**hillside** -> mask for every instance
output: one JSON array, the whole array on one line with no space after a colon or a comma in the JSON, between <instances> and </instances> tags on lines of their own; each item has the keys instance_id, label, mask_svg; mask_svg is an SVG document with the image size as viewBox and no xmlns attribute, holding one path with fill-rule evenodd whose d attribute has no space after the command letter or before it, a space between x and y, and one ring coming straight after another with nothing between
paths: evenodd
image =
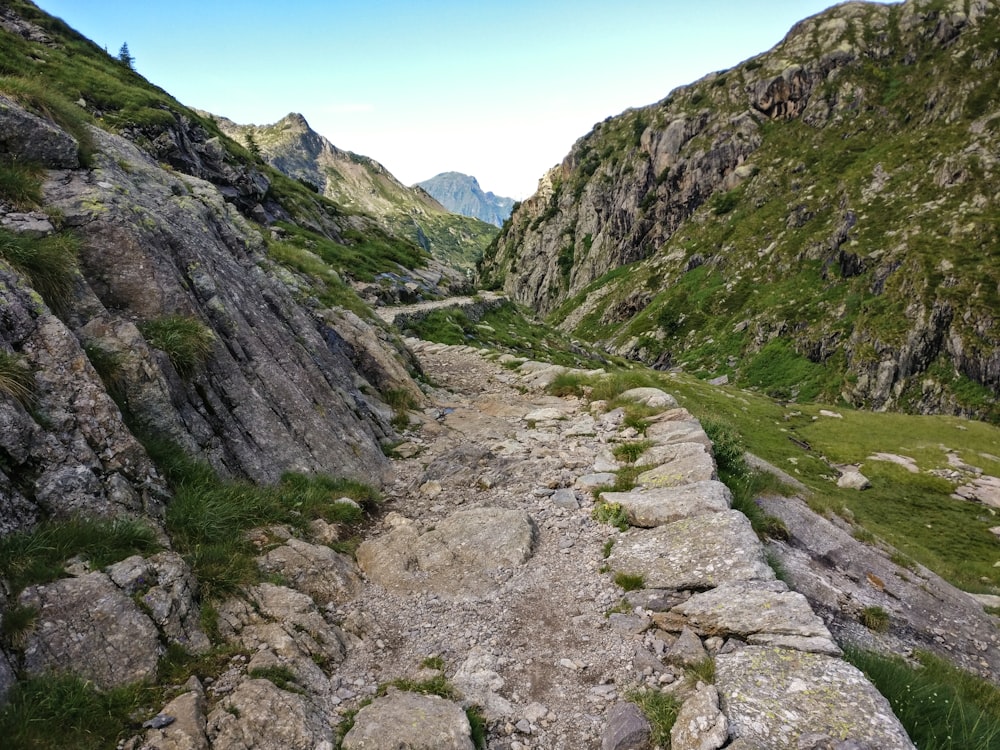
<instances>
[{"instance_id":1,"label":"hillside","mask_svg":"<svg viewBox=\"0 0 1000 750\"><path fill-rule=\"evenodd\" d=\"M541 189L518 209L482 262L479 280L550 316L562 329L659 368L678 367L708 378L724 377L783 399L824 399L877 409L966 414L997 421L1000 383L1000 255L997 206L1000 127L1000 71L997 64L1000 12L995 0L971 3L913 0L897 5L847 3L800 22L775 49L674 91L664 101L599 122L543 180Z\"/></svg>"},{"instance_id":2,"label":"hillside","mask_svg":"<svg viewBox=\"0 0 1000 750\"><path fill-rule=\"evenodd\" d=\"M224 118L216 118L222 130L234 139L257 150L272 165L286 175L316 187L324 195L350 211L356 211L376 217L388 231L418 244L438 259L459 269L471 269L497 231L481 221L454 214L421 189L406 187L374 159L339 149L312 129L301 114L291 113L273 125L239 125Z\"/></svg>"},{"instance_id":3,"label":"hillside","mask_svg":"<svg viewBox=\"0 0 1000 750\"><path fill-rule=\"evenodd\" d=\"M467 216L474 217L499 227L510 215L515 203L513 199L495 195L493 192L484 192L475 177L456 172L444 172L417 184L450 211Z\"/></svg>"}]
</instances>

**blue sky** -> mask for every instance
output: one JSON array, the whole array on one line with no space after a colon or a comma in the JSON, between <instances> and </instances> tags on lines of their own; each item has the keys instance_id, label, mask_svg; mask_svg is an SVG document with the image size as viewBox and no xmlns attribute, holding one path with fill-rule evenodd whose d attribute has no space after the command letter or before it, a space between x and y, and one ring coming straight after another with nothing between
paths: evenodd
<instances>
[{"instance_id":1,"label":"blue sky","mask_svg":"<svg viewBox=\"0 0 1000 750\"><path fill-rule=\"evenodd\" d=\"M134 0L35 0L38 4L114 54L127 41L139 72L184 103L244 123L270 124L292 111L303 113L312 127L339 147L375 158L407 185L449 170L475 175L485 190L520 199L532 194L541 175L565 156L574 141L607 116L663 99L672 89L769 49L799 20L829 7L829 0L684 0L508 0L504 3L439 0L274 0L138 2Z\"/></svg>"}]
</instances>

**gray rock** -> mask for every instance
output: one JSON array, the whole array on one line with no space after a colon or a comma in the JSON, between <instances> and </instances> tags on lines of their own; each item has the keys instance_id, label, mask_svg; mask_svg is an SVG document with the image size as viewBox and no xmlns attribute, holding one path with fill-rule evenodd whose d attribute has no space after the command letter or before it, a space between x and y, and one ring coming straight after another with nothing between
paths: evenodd
<instances>
[{"instance_id":1,"label":"gray rock","mask_svg":"<svg viewBox=\"0 0 1000 750\"><path fill-rule=\"evenodd\" d=\"M724 511L730 508L732 497L730 490L723 483L713 480L708 480L674 487L639 488L625 493L604 492L601 497L607 502L620 504L626 513L629 523L633 526L649 528L666 524L692 516Z\"/></svg>"},{"instance_id":2,"label":"gray rock","mask_svg":"<svg viewBox=\"0 0 1000 750\"><path fill-rule=\"evenodd\" d=\"M717 479L715 463L710 451L704 444L685 442L663 446L655 459L664 461L661 465L640 474L637 478L637 484L649 488L670 487Z\"/></svg>"},{"instance_id":3,"label":"gray rock","mask_svg":"<svg viewBox=\"0 0 1000 750\"><path fill-rule=\"evenodd\" d=\"M208 651L212 645L200 626L200 611L195 601L197 590L196 582L190 568L178 554L171 551L165 551L147 558L132 556L109 567L106 571L112 581L131 597L138 597L146 611L169 642L179 644L190 653L198 654Z\"/></svg>"},{"instance_id":4,"label":"gray rock","mask_svg":"<svg viewBox=\"0 0 1000 750\"><path fill-rule=\"evenodd\" d=\"M79 166L78 142L70 135L50 122L27 111L8 97L0 95L0 154L13 156L16 160L31 163L37 163L51 169L72 169Z\"/></svg>"},{"instance_id":5,"label":"gray rock","mask_svg":"<svg viewBox=\"0 0 1000 750\"><path fill-rule=\"evenodd\" d=\"M301 695L280 689L265 679L251 679L241 683L231 694L224 697L209 715L207 722L207 733L213 750L314 750L321 747L332 747L333 732L326 716Z\"/></svg>"},{"instance_id":6,"label":"gray rock","mask_svg":"<svg viewBox=\"0 0 1000 750\"><path fill-rule=\"evenodd\" d=\"M859 490L864 490L871 487L870 481L855 467L848 466L846 467L840 467L841 474L837 480L837 486L843 488Z\"/></svg>"},{"instance_id":7,"label":"gray rock","mask_svg":"<svg viewBox=\"0 0 1000 750\"><path fill-rule=\"evenodd\" d=\"M186 686L192 689L176 697L165 706L158 716L165 716L173 719L168 724L148 730L144 738L146 746L163 750L208 750L209 746L206 730L207 721L206 714L206 704L204 692L197 678L191 678Z\"/></svg>"},{"instance_id":8,"label":"gray rock","mask_svg":"<svg viewBox=\"0 0 1000 750\"><path fill-rule=\"evenodd\" d=\"M685 625L676 641L670 647L665 656L665 660L669 663L684 667L693 666L702 662L710 656L695 631Z\"/></svg>"},{"instance_id":9,"label":"gray rock","mask_svg":"<svg viewBox=\"0 0 1000 750\"><path fill-rule=\"evenodd\" d=\"M614 484L617 478L616 474L609 472L602 472L588 474L577 477L574 483L574 487L582 490L587 491L603 486L609 486Z\"/></svg>"},{"instance_id":10,"label":"gray rock","mask_svg":"<svg viewBox=\"0 0 1000 750\"><path fill-rule=\"evenodd\" d=\"M580 504L573 489L563 488L555 491L550 497L551 502L558 507L570 510L575 510L579 508Z\"/></svg>"},{"instance_id":11,"label":"gray rock","mask_svg":"<svg viewBox=\"0 0 1000 750\"><path fill-rule=\"evenodd\" d=\"M685 410L677 410L665 414L658 420L651 423L646 430L646 437L655 441L657 445L650 449L649 455L657 457L662 450L661 446L665 446L677 443L700 443L711 451L713 445L699 422L695 419Z\"/></svg>"},{"instance_id":12,"label":"gray rock","mask_svg":"<svg viewBox=\"0 0 1000 750\"><path fill-rule=\"evenodd\" d=\"M620 398L632 401L653 408L668 409L672 409L678 406L676 399L671 395L657 388L649 387L641 387L628 390L620 394Z\"/></svg>"},{"instance_id":13,"label":"gray rock","mask_svg":"<svg viewBox=\"0 0 1000 750\"><path fill-rule=\"evenodd\" d=\"M474 750L469 721L464 711L458 705L437 696L391 690L387 695L362 708L356 715L354 725L343 739L342 750L422 750Z\"/></svg>"},{"instance_id":14,"label":"gray rock","mask_svg":"<svg viewBox=\"0 0 1000 750\"><path fill-rule=\"evenodd\" d=\"M735 635L754 643L757 634L765 634L769 643L777 643L768 636L788 636L817 639L814 644L825 643L824 652L839 656L839 649L833 644L831 635L821 619L816 615L803 595L789 590L781 581L735 581L722 584L714 589L694 595L665 614L657 616L657 623L666 629L673 629L683 624L703 636L726 636Z\"/></svg>"},{"instance_id":15,"label":"gray rock","mask_svg":"<svg viewBox=\"0 0 1000 750\"><path fill-rule=\"evenodd\" d=\"M354 561L346 555L338 553L326 546L308 543L292 537L284 544L269 551L258 560L258 564L263 572L280 574L288 581L291 587L309 595L318 605L347 602L357 594L361 586L361 579Z\"/></svg>"},{"instance_id":16,"label":"gray rock","mask_svg":"<svg viewBox=\"0 0 1000 750\"><path fill-rule=\"evenodd\" d=\"M17 677L11 662L7 654L2 650L0 650L0 706L6 705L8 696L11 690L17 682ZM2 616L0 616L0 622L2 622Z\"/></svg>"},{"instance_id":17,"label":"gray rock","mask_svg":"<svg viewBox=\"0 0 1000 750\"><path fill-rule=\"evenodd\" d=\"M567 414L561 409L553 407L543 407L529 412L523 417L524 421L531 422L549 422L567 419Z\"/></svg>"},{"instance_id":18,"label":"gray rock","mask_svg":"<svg viewBox=\"0 0 1000 750\"><path fill-rule=\"evenodd\" d=\"M892 711L887 701L855 667L837 658L779 648L750 646L716 657L716 683L723 708L729 720L731 735L774 750L797 749L799 737L812 733L823 733L868 743L883 750L912 750L913 746Z\"/></svg>"},{"instance_id":19,"label":"gray rock","mask_svg":"<svg viewBox=\"0 0 1000 750\"><path fill-rule=\"evenodd\" d=\"M24 669L28 674L69 671L104 688L109 688L155 678L158 660L163 651L156 628L150 618L103 573L94 573L27 588L19 596L19 605L36 608L38 614L34 625L25 636Z\"/></svg>"},{"instance_id":20,"label":"gray rock","mask_svg":"<svg viewBox=\"0 0 1000 750\"><path fill-rule=\"evenodd\" d=\"M506 683L498 672L498 658L481 646L475 646L453 676L451 682L467 703L479 705L489 720L498 720L512 717L515 713L514 705L498 693Z\"/></svg>"},{"instance_id":21,"label":"gray rock","mask_svg":"<svg viewBox=\"0 0 1000 750\"><path fill-rule=\"evenodd\" d=\"M609 711L606 725L602 735L601 750L646 750L650 749L651 729L650 723L638 706L633 703L618 702Z\"/></svg>"},{"instance_id":22,"label":"gray rock","mask_svg":"<svg viewBox=\"0 0 1000 750\"><path fill-rule=\"evenodd\" d=\"M493 575L497 570L523 564L532 554L536 528L530 517L522 511L496 508L472 508L455 512L441 521L433 530L420 534L413 524L401 519L391 531L364 542L358 549L357 558L360 567L371 580L393 591L409 592L423 590L455 595L483 596L497 587Z\"/></svg>"},{"instance_id":23,"label":"gray rock","mask_svg":"<svg viewBox=\"0 0 1000 750\"><path fill-rule=\"evenodd\" d=\"M764 560L763 550L746 517L738 511L728 511L686 519L648 530L633 529L622 535L612 549L607 563L617 572L643 575L647 587L681 589L686 588L707 589L729 581L754 580L772 580L775 576Z\"/></svg>"},{"instance_id":24,"label":"gray rock","mask_svg":"<svg viewBox=\"0 0 1000 750\"><path fill-rule=\"evenodd\" d=\"M728 739L728 723L726 717L719 708L719 695L714 685L701 685L682 705L670 734L671 742L671 750L717 750L725 745Z\"/></svg>"}]
</instances>

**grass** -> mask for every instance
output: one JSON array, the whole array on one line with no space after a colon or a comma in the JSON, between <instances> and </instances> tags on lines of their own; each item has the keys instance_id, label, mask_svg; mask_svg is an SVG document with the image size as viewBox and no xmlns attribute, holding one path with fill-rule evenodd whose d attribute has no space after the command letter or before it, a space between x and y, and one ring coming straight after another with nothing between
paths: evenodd
<instances>
[{"instance_id":1,"label":"grass","mask_svg":"<svg viewBox=\"0 0 1000 750\"><path fill-rule=\"evenodd\" d=\"M888 632L890 624L890 617L888 612L883 608L879 606L868 606L863 609L860 616L860 620L863 625L874 632L881 633Z\"/></svg>"},{"instance_id":2,"label":"grass","mask_svg":"<svg viewBox=\"0 0 1000 750\"><path fill-rule=\"evenodd\" d=\"M376 489L354 480L288 473L274 486L257 485L247 481L220 479L208 465L190 458L176 446L165 442L146 440L146 448L168 480L174 495L166 516L167 529L175 548L191 566L200 584L203 600L210 600L261 580L255 559L259 552L245 537L248 530L274 524L284 524L303 531L314 518L355 528L364 518L365 508L371 510L382 498ZM345 496L355 500L362 509L335 500Z\"/></svg>"},{"instance_id":3,"label":"grass","mask_svg":"<svg viewBox=\"0 0 1000 750\"><path fill-rule=\"evenodd\" d=\"M593 519L601 523L605 523L615 527L622 531L626 531L629 527L627 516L625 510L620 504L607 502L603 500L598 500L594 507L592 514Z\"/></svg>"},{"instance_id":4,"label":"grass","mask_svg":"<svg viewBox=\"0 0 1000 750\"><path fill-rule=\"evenodd\" d=\"M700 681L709 684L715 683L715 660L711 657L707 657L685 668L685 674L694 682Z\"/></svg>"},{"instance_id":5,"label":"grass","mask_svg":"<svg viewBox=\"0 0 1000 750\"><path fill-rule=\"evenodd\" d=\"M897 657L889 657L871 652L848 649L845 653L846 658L863 671L889 702L915 745L922 750L949 750L956 747L965 750L993 750L1000 746L1000 688L955 667L943 660L924 652L917 652L918 665L914 666Z\"/></svg>"},{"instance_id":6,"label":"grass","mask_svg":"<svg viewBox=\"0 0 1000 750\"><path fill-rule=\"evenodd\" d=\"M27 276L30 284L53 310L58 312L65 308L72 296L77 272L77 255L80 242L73 234L63 232L39 238L15 234L5 230L0 230L0 257L20 272Z\"/></svg>"},{"instance_id":7,"label":"grass","mask_svg":"<svg viewBox=\"0 0 1000 750\"><path fill-rule=\"evenodd\" d=\"M15 593L31 585L46 583L65 576L64 567L69 559L78 556L88 560L93 569L100 569L134 554L145 554L157 551L160 547L152 528L139 520L122 518L112 520L77 518L68 520L49 520L28 531L16 532L0 539L0 578L4 579Z\"/></svg>"},{"instance_id":8,"label":"grass","mask_svg":"<svg viewBox=\"0 0 1000 750\"><path fill-rule=\"evenodd\" d=\"M29 678L18 683L11 692L9 702L0 712L0 732L6 750L32 750L44 748L65 748L69 750L106 750L138 729L136 717L152 715L157 709L159 692L142 685L128 686L100 692L92 684L73 676L47 675Z\"/></svg>"},{"instance_id":9,"label":"grass","mask_svg":"<svg viewBox=\"0 0 1000 750\"><path fill-rule=\"evenodd\" d=\"M26 408L30 405L34 398L35 386L34 377L25 357L10 352L0 351L0 393L5 393Z\"/></svg>"},{"instance_id":10,"label":"grass","mask_svg":"<svg viewBox=\"0 0 1000 750\"><path fill-rule=\"evenodd\" d=\"M266 679L280 689L292 692L300 693L303 692L296 682L296 675L290 668L284 665L260 667L249 670L249 677L256 679Z\"/></svg>"},{"instance_id":11,"label":"grass","mask_svg":"<svg viewBox=\"0 0 1000 750\"><path fill-rule=\"evenodd\" d=\"M653 689L633 690L626 695L626 699L638 705L652 726L651 745L665 748L670 748L670 734L681 707L681 702L676 696Z\"/></svg>"},{"instance_id":12,"label":"grass","mask_svg":"<svg viewBox=\"0 0 1000 750\"><path fill-rule=\"evenodd\" d=\"M197 367L206 361L210 354L216 339L213 331L194 316L176 314L162 317L142 323L139 327L150 346L166 353L171 363L181 377L190 377Z\"/></svg>"},{"instance_id":13,"label":"grass","mask_svg":"<svg viewBox=\"0 0 1000 750\"><path fill-rule=\"evenodd\" d=\"M627 592L631 591L640 590L645 587L645 580L643 575L639 574L631 574L620 572L615 574L614 579L615 584Z\"/></svg>"},{"instance_id":14,"label":"grass","mask_svg":"<svg viewBox=\"0 0 1000 750\"><path fill-rule=\"evenodd\" d=\"M619 461L627 463L635 463L641 455L647 451L654 443L650 440L637 440L633 441L628 441L616 444L612 448L612 455Z\"/></svg>"},{"instance_id":15,"label":"grass","mask_svg":"<svg viewBox=\"0 0 1000 750\"><path fill-rule=\"evenodd\" d=\"M42 202L42 180L45 172L43 168L33 164L23 163L7 159L0 159L0 199L4 200L13 205L15 209L23 211L38 207Z\"/></svg>"}]
</instances>

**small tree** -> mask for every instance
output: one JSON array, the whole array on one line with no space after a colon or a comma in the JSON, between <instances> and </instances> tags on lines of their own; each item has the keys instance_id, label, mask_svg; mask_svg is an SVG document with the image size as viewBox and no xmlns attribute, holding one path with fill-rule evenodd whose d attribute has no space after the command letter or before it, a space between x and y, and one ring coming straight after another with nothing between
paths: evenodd
<instances>
[{"instance_id":1,"label":"small tree","mask_svg":"<svg viewBox=\"0 0 1000 750\"><path fill-rule=\"evenodd\" d=\"M117 56L119 61L125 66L131 70L134 70L134 58L130 53L129 48L126 41L121 47Z\"/></svg>"}]
</instances>

